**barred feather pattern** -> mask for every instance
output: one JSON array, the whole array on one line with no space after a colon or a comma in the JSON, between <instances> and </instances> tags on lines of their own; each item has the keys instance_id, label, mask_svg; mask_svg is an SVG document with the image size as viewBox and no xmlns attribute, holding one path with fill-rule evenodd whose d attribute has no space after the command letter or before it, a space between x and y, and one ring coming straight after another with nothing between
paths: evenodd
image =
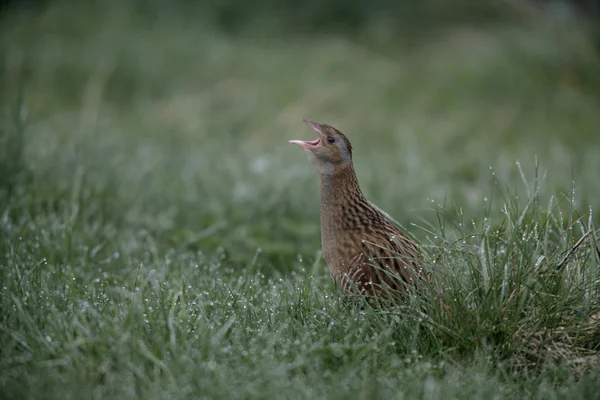
<instances>
[{"instance_id":1,"label":"barred feather pattern","mask_svg":"<svg viewBox=\"0 0 600 400\"><path fill-rule=\"evenodd\" d=\"M405 285L413 285L422 274L417 247L393 222L367 200L360 189L352 163L330 171L330 173L320 173L321 197L321 224L323 255L331 274L344 291L350 292L355 291L378 296L383 290L401 294Z\"/></svg>"}]
</instances>

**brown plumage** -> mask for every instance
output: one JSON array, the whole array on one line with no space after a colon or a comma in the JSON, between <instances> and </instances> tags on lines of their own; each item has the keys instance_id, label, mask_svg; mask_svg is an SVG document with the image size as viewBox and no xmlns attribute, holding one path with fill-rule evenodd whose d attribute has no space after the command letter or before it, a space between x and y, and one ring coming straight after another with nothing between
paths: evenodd
<instances>
[{"instance_id":1,"label":"brown plumage","mask_svg":"<svg viewBox=\"0 0 600 400\"><path fill-rule=\"evenodd\" d=\"M362 192L357 180L352 161L352 147L345 135L332 126L305 120L320 136L316 141L289 141L303 147L312 162L317 165L320 182L321 212L321 227L323 256L334 279L346 291L357 290L362 293L376 295L387 293L401 294L405 284L413 285L421 273L418 250L414 243L380 210L367 201Z\"/></svg>"}]
</instances>

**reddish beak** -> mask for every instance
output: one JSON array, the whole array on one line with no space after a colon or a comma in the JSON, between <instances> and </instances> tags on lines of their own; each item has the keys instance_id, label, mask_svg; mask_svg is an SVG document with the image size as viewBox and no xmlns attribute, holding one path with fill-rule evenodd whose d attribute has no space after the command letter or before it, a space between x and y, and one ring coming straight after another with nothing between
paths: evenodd
<instances>
[{"instance_id":1,"label":"reddish beak","mask_svg":"<svg viewBox=\"0 0 600 400\"><path fill-rule=\"evenodd\" d=\"M320 124L316 122L303 118L302 121L303 121L310 125L319 135L319 136L316 140L312 141L290 140L289 143L297 144L307 150L315 147L319 145L321 140L321 137L322 133Z\"/></svg>"}]
</instances>

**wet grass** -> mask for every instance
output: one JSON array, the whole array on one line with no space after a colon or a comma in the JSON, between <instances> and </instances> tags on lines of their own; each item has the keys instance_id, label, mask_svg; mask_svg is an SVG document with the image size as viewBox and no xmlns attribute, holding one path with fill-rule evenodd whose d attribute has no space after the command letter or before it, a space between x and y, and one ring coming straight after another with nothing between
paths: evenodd
<instances>
[{"instance_id":1,"label":"wet grass","mask_svg":"<svg viewBox=\"0 0 600 400\"><path fill-rule=\"evenodd\" d=\"M38 14L4 16L2 27L2 133L0 137L0 392L3 398L499 398L592 398L600 388L598 371L600 255L597 221L600 202L597 76L600 66L583 33L568 22L547 24L539 21L486 29L454 29L409 50L390 41L322 35L300 37L228 36L198 22L193 15L168 14L151 21L124 8L101 9L55 5ZM320 255L317 182L315 170L289 139L311 138L314 133L299 121L303 116L335 124L353 140L358 177L368 197L399 220L420 244L435 284L399 308L376 310L347 304L335 291Z\"/></svg>"}]
</instances>

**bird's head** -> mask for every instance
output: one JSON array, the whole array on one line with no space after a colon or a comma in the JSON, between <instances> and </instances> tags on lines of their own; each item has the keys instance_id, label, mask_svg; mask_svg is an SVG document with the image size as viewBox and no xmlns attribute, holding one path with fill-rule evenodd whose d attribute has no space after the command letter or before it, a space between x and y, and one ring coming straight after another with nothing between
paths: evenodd
<instances>
[{"instance_id":1,"label":"bird's head","mask_svg":"<svg viewBox=\"0 0 600 400\"><path fill-rule=\"evenodd\" d=\"M316 164L320 171L325 172L333 170L339 167L347 165L352 162L352 147L349 141L344 134L332 126L326 124L322 124L305 119L302 120L310 125L317 133L319 137L315 140L311 141L291 140L290 143L298 144L303 148L308 155L310 161Z\"/></svg>"}]
</instances>

